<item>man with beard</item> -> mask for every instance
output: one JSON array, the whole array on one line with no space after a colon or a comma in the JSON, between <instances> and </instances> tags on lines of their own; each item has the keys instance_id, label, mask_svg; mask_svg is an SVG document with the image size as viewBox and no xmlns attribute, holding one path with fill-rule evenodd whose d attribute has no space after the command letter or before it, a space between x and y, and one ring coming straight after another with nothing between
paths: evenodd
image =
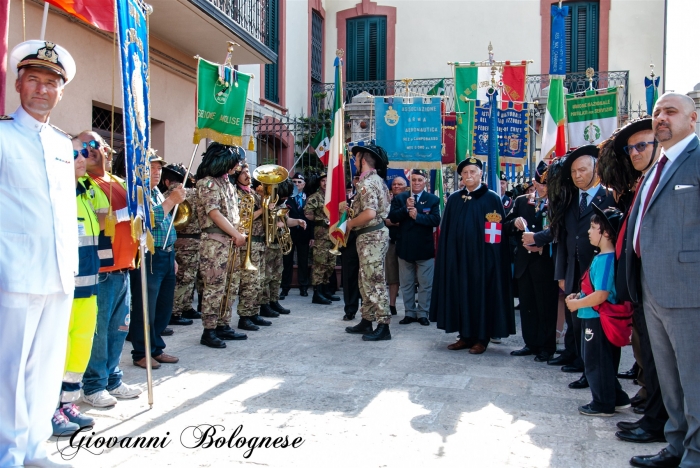
<instances>
[{"instance_id":1,"label":"man with beard","mask_svg":"<svg viewBox=\"0 0 700 468\"><path fill-rule=\"evenodd\" d=\"M430 321L437 322L437 327L449 333L460 332L459 340L447 347L451 350L469 349L469 354L482 354L486 349L491 337L506 337L516 332L511 288L510 257L508 242L501 234L501 223L504 218L503 204L499 196L481 183L482 173L482 162L472 157L461 162L457 169L465 188L449 196L441 226L435 268L430 311Z\"/></svg>"}]
</instances>

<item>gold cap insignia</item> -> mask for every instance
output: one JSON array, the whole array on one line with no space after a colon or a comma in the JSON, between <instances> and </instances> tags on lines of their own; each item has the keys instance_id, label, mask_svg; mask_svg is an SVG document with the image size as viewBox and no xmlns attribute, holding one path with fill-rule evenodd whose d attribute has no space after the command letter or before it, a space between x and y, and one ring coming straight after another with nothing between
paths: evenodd
<instances>
[{"instance_id":1,"label":"gold cap insignia","mask_svg":"<svg viewBox=\"0 0 700 468\"><path fill-rule=\"evenodd\" d=\"M496 223L500 223L502 219L502 216L495 211L486 215L486 218L488 222Z\"/></svg>"},{"instance_id":2,"label":"gold cap insignia","mask_svg":"<svg viewBox=\"0 0 700 468\"><path fill-rule=\"evenodd\" d=\"M54 50L55 44L51 42L45 42L45 46L37 50L37 59L44 60L56 64L58 63L58 53Z\"/></svg>"},{"instance_id":3,"label":"gold cap insignia","mask_svg":"<svg viewBox=\"0 0 700 468\"><path fill-rule=\"evenodd\" d=\"M472 156L468 161L469 163L473 163L472 164L477 162L476 158L475 158Z\"/></svg>"}]
</instances>

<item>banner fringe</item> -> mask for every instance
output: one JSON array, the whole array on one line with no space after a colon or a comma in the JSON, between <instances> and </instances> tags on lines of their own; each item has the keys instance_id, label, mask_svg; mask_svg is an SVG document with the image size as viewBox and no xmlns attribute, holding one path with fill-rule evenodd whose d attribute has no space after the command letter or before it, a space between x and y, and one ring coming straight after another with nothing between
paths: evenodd
<instances>
[{"instance_id":1,"label":"banner fringe","mask_svg":"<svg viewBox=\"0 0 700 468\"><path fill-rule=\"evenodd\" d=\"M220 133L212 129L206 128L195 128L193 143L198 144L202 139L206 138L228 146L242 146L242 136L229 135Z\"/></svg>"}]
</instances>

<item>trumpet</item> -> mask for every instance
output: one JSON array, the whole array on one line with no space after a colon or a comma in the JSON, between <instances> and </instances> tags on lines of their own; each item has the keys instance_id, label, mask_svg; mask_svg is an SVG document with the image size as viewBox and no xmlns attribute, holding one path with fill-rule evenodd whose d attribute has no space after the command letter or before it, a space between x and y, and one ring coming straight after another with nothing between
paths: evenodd
<instances>
[{"instance_id":1,"label":"trumpet","mask_svg":"<svg viewBox=\"0 0 700 468\"><path fill-rule=\"evenodd\" d=\"M257 270L250 260L250 251L251 239L250 232L252 227L255 199L251 194L247 194L241 199L239 209L241 222L239 226L241 233L248 234L248 238L246 254L244 262L244 267L249 270ZM233 280L237 255L237 250L232 238L229 247L224 293L219 312L219 317L223 316L225 312L231 305L229 300L231 284Z\"/></svg>"},{"instance_id":2,"label":"trumpet","mask_svg":"<svg viewBox=\"0 0 700 468\"><path fill-rule=\"evenodd\" d=\"M286 222L286 217L289 211L289 208L278 208L275 213L277 218L285 225L280 228L278 227L276 232L277 240L281 248L283 255L288 255L291 251L293 246L290 232L289 228Z\"/></svg>"},{"instance_id":3,"label":"trumpet","mask_svg":"<svg viewBox=\"0 0 700 468\"><path fill-rule=\"evenodd\" d=\"M288 171L282 166L271 164L258 166L251 176L262 184L264 193L262 198L263 220L265 231L265 242L268 247L274 243L276 234L276 215L270 211L269 204L277 204L279 198L276 192L277 185L287 179L289 175Z\"/></svg>"}]
</instances>

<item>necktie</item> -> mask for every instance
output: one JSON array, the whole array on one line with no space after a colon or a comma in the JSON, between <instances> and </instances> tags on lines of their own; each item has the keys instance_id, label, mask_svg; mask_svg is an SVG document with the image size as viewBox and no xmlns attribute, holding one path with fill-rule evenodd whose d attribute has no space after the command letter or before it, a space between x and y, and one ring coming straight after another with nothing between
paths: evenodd
<instances>
[{"instance_id":1,"label":"necktie","mask_svg":"<svg viewBox=\"0 0 700 468\"><path fill-rule=\"evenodd\" d=\"M418 194L415 194L413 195L416 206L418 204L418 200L419 198Z\"/></svg>"},{"instance_id":2,"label":"necktie","mask_svg":"<svg viewBox=\"0 0 700 468\"><path fill-rule=\"evenodd\" d=\"M585 192L584 191L581 195L580 208L580 216L581 216L588 206L587 201L586 202L588 194Z\"/></svg>"},{"instance_id":3,"label":"necktie","mask_svg":"<svg viewBox=\"0 0 700 468\"><path fill-rule=\"evenodd\" d=\"M303 196L300 194L298 194L297 197L297 205L300 207L298 208L303 208Z\"/></svg>"},{"instance_id":4,"label":"necktie","mask_svg":"<svg viewBox=\"0 0 700 468\"><path fill-rule=\"evenodd\" d=\"M652 180L646 197L643 201L641 213L640 223L642 222L649 203L659 182L664 167L668 160L668 159L664 153L657 164L656 172ZM641 258L640 250L641 226L640 224L637 236L637 240L634 247L634 250L637 256Z\"/></svg>"}]
</instances>

